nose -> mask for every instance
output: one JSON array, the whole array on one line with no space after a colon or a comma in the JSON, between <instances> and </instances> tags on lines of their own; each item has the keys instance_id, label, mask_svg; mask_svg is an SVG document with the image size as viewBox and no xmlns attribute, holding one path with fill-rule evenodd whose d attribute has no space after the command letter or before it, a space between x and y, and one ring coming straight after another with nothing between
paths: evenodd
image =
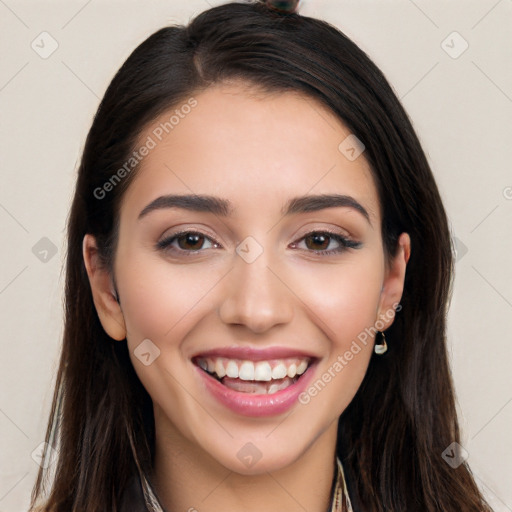
<instances>
[{"instance_id":1,"label":"nose","mask_svg":"<svg viewBox=\"0 0 512 512\"><path fill-rule=\"evenodd\" d=\"M275 326L286 324L292 320L294 311L293 304L293 294L284 281L275 270L271 270L268 266L266 258L262 255L255 262L247 263L238 257L234 264L235 266L229 274L229 280L225 284L224 296L219 308L220 319L226 324L244 326L254 333L263 333Z\"/></svg>"}]
</instances>

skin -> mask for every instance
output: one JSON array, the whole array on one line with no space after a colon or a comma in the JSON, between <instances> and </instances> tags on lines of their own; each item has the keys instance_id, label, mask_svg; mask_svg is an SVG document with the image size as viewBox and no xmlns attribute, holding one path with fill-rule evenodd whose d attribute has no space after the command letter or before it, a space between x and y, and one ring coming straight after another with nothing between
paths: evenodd
<instances>
[{"instance_id":1,"label":"skin","mask_svg":"<svg viewBox=\"0 0 512 512\"><path fill-rule=\"evenodd\" d=\"M402 233L395 257L386 261L380 232L381 216L376 187L364 155L350 162L337 148L350 132L332 113L318 103L293 91L277 95L261 94L242 83L233 82L214 86L195 96L198 105L145 157L122 201L118 244L114 262L115 283L121 302L116 303L112 276L99 265L94 237L84 237L84 257L98 314L107 333L114 339L127 341L135 370L153 400L156 431L156 454L153 478L158 495L167 510L280 511L302 509L314 512L326 512L330 499L338 418L355 394L367 370L375 341L371 339L308 404L297 403L285 414L253 419L233 412L217 402L204 388L190 357L200 351L229 346L290 347L308 351L319 357L313 382L327 372L361 332L383 318L383 331L394 321L388 313L400 301L410 249L409 235ZM163 194L193 194L216 196L231 201L234 211L228 216L171 208L157 209L138 219L145 206ZM292 197L332 193L351 195L368 211L369 221L353 207L338 207L283 216L281 209ZM188 255L174 243L175 251L155 249L157 242L183 228L204 233L220 245L206 243L200 251ZM308 233L325 230L333 231L361 243L359 247L322 255L303 239ZM253 263L247 263L234 250L248 236L253 237L264 251ZM143 339L149 339L160 349L160 355L147 367L133 353ZM261 452L261 460L247 468L236 454L249 441ZM142 144L158 123L170 117L166 114L139 137ZM334 250L340 245L332 238L327 249Z\"/></svg>"}]
</instances>

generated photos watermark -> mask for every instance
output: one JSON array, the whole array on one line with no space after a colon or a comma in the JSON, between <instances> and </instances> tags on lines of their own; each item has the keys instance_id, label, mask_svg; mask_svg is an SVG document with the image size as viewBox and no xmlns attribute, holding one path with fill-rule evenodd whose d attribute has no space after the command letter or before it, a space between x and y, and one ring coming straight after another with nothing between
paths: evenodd
<instances>
[{"instance_id":1,"label":"generated photos watermark","mask_svg":"<svg viewBox=\"0 0 512 512\"><path fill-rule=\"evenodd\" d=\"M338 355L336 360L314 383L310 385L308 389L300 394L298 399L301 404L306 405L324 389L352 360L355 356L361 352L363 346L367 345L369 339L373 339L374 336L385 327L387 321L391 321L402 308L399 303L395 303L393 307L380 316L373 326L366 328L358 334L357 339L353 340L349 348L342 354Z\"/></svg>"},{"instance_id":2,"label":"generated photos watermark","mask_svg":"<svg viewBox=\"0 0 512 512\"><path fill-rule=\"evenodd\" d=\"M157 147L158 143L162 141L166 135L170 133L198 104L197 100L192 97L184 104L174 110L167 120L159 123L138 149L134 150L130 156L118 170L113 173L111 177L100 186L94 189L93 194L96 199L101 200L110 192L127 176L131 173L144 158L148 156L153 149Z\"/></svg>"}]
</instances>

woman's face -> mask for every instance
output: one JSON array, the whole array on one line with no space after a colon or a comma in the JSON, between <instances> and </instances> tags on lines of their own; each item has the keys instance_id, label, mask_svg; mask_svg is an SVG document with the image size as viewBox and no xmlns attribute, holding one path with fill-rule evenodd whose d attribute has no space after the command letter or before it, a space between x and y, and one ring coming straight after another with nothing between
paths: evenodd
<instances>
[{"instance_id":1,"label":"woman's face","mask_svg":"<svg viewBox=\"0 0 512 512\"><path fill-rule=\"evenodd\" d=\"M199 457L210 457L230 470L248 474L275 470L290 464L314 446L334 446L338 418L354 396L364 376L372 353L374 326L384 331L393 320L393 307L400 300L405 269L404 250L386 266L381 235L381 217L377 193L368 164L341 122L319 103L293 92L263 96L241 84L213 86L187 103L194 107L172 109L141 134L139 147L146 146L137 174L123 198L114 273L130 354L135 370L154 402L157 442L188 449ZM100 315L108 333L109 319Z\"/></svg>"}]
</instances>

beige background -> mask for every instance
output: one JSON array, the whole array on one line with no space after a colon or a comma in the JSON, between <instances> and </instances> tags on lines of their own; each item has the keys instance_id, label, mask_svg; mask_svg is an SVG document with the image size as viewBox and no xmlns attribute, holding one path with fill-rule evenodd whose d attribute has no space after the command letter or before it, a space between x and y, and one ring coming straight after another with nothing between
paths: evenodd
<instances>
[{"instance_id":1,"label":"beige background","mask_svg":"<svg viewBox=\"0 0 512 512\"><path fill-rule=\"evenodd\" d=\"M512 511L512 393L510 365L512 357L512 241L512 70L512 0L303 0L301 12L326 19L342 29L370 55L386 74L414 123L437 178L459 246L454 294L449 319L449 344L463 432L463 444L477 480L497 511ZM42 1L0 0L0 145L0 218L1 232L0 309L1 314L0 405L0 512L25 511L38 466L31 456L43 439L57 362L62 325L61 294L64 229L80 153L96 107L113 74L137 44L158 28L177 21L186 22L192 15L221 2L212 0L163 0L128 1L90 0ZM50 50L52 44L59 44L55 52L43 60L39 53Z\"/></svg>"}]
</instances>

